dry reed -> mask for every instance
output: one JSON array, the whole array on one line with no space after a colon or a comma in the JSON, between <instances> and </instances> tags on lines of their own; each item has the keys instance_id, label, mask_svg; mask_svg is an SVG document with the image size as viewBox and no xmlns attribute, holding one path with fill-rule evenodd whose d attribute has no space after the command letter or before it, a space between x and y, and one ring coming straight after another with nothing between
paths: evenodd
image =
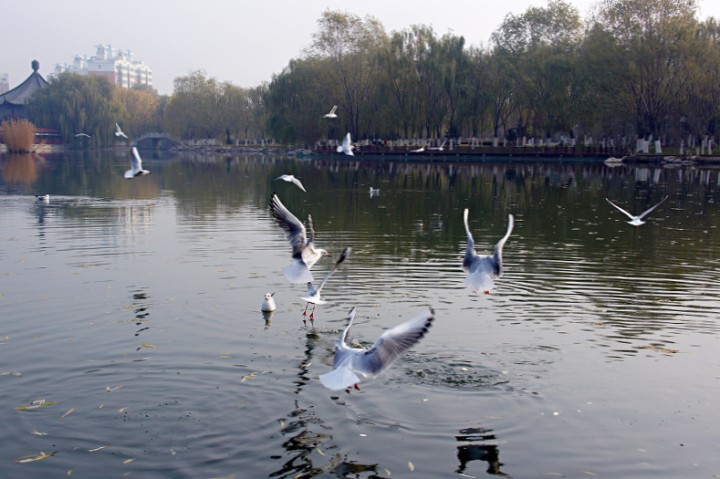
<instances>
[{"instance_id":1,"label":"dry reed","mask_svg":"<svg viewBox=\"0 0 720 479\"><path fill-rule=\"evenodd\" d=\"M36 129L34 124L25 119L12 119L1 122L0 126L0 138L6 145L8 151L21 153L26 152L31 152L35 137Z\"/></svg>"}]
</instances>

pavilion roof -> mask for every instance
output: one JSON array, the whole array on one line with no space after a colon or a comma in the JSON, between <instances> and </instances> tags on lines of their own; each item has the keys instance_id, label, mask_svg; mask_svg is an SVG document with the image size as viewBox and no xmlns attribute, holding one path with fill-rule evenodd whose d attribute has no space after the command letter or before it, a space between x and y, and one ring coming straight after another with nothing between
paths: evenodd
<instances>
[{"instance_id":1,"label":"pavilion roof","mask_svg":"<svg viewBox=\"0 0 720 479\"><path fill-rule=\"evenodd\" d=\"M48 85L48 83L38 71L39 69L39 64L36 60L32 62L33 73L24 81L19 85L12 89L0 95L0 106L4 103L10 103L16 105L24 105L34 94L38 90Z\"/></svg>"}]
</instances>

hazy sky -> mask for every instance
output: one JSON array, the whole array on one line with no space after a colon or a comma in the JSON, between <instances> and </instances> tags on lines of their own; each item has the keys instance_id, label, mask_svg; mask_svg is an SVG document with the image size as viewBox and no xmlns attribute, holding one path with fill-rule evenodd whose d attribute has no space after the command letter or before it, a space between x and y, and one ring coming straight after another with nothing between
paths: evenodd
<instances>
[{"instance_id":1,"label":"hazy sky","mask_svg":"<svg viewBox=\"0 0 720 479\"><path fill-rule=\"evenodd\" d=\"M492 32L497 29L507 14L521 14L531 6L547 6L546 0L415 0L404 2L389 0L365 0L354 2L335 0L274 1L267 0L126 0L111 2L100 0L4 0L2 9L4 46L0 54L0 72L9 74L11 89L31 74L31 61L36 58L40 63L40 71L46 78L54 69L55 64L71 63L75 54L94 56L96 44L111 44L114 48L131 50L136 60L142 60L152 68L155 87L161 94L171 94L173 78L201 69L211 77L243 87L253 87L281 72L291 59L302 56L302 51L312 43L312 34L318 31L317 21L325 9L345 11L362 17L369 14L380 20L387 32L403 30L415 24L432 26L438 36L448 32L464 36L468 45L487 45ZM716 0L699 0L701 20L711 16L720 19L720 2ZM570 0L585 19L596 0Z\"/></svg>"}]
</instances>

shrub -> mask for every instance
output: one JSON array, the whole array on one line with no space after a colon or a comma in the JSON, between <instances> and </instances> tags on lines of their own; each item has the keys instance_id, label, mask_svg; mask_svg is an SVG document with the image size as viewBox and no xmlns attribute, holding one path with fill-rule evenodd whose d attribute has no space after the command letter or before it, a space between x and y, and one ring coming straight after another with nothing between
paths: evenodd
<instances>
[{"instance_id":1,"label":"shrub","mask_svg":"<svg viewBox=\"0 0 720 479\"><path fill-rule=\"evenodd\" d=\"M33 123L25 119L12 119L1 122L0 126L0 137L6 145L9 152L31 152L34 141L36 129Z\"/></svg>"}]
</instances>

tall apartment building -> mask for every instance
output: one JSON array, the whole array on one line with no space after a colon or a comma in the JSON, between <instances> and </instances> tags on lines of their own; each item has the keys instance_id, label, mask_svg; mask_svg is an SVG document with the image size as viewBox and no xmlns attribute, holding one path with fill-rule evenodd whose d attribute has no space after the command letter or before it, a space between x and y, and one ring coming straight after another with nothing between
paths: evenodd
<instances>
[{"instance_id":1,"label":"tall apartment building","mask_svg":"<svg viewBox=\"0 0 720 479\"><path fill-rule=\"evenodd\" d=\"M65 72L77 73L83 75L94 75L106 77L111 82L124 88L130 88L136 85L142 85L153 86L152 69L142 61L134 60L132 51L115 49L110 44L104 45L96 45L96 55L89 57L85 55L76 55L72 64L56 65L54 74Z\"/></svg>"}]
</instances>

